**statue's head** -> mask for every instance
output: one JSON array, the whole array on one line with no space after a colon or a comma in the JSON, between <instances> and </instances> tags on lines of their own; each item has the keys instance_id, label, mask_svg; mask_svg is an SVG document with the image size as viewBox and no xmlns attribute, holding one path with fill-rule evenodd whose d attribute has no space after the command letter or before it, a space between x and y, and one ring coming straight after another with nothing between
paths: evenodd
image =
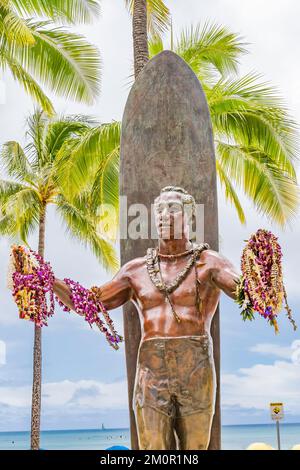
<instances>
[{"instance_id":1,"label":"statue's head","mask_svg":"<svg viewBox=\"0 0 300 470\"><path fill-rule=\"evenodd\" d=\"M155 199L154 203L155 223L159 238L166 239L181 239L183 236L189 239L190 224L192 223L192 218L195 212L195 199L187 191L180 187L174 186L167 186L160 190L160 195Z\"/></svg>"}]
</instances>

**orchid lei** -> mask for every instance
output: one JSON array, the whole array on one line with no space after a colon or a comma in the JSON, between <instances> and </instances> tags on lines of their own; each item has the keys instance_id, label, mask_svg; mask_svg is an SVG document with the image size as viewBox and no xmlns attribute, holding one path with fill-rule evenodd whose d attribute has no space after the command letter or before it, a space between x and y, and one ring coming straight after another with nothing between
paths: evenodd
<instances>
[{"instance_id":1,"label":"orchid lei","mask_svg":"<svg viewBox=\"0 0 300 470\"><path fill-rule=\"evenodd\" d=\"M32 321L40 327L47 326L47 319L54 314L55 300L62 306L64 311L72 310L64 304L54 293L53 289L55 278L49 262L45 262L42 256L32 250L21 246L13 245L11 251L7 286L12 290L12 294L18 307L20 318ZM69 286L71 293L70 298L75 308L76 313L85 317L85 319L91 326L95 323L100 331L104 333L109 344L115 349L119 349L118 343L123 342L123 337L117 334L112 321L107 311L99 298L99 290L95 285L90 289L86 289L77 282L65 277L64 282ZM50 296L50 306L48 308L46 295L48 292ZM100 319L99 312L101 312L107 325L106 329L104 321Z\"/></svg>"},{"instance_id":2,"label":"orchid lei","mask_svg":"<svg viewBox=\"0 0 300 470\"><path fill-rule=\"evenodd\" d=\"M19 267L11 274L12 284L8 287L12 288L12 294L19 310L19 318L26 319L35 322L39 327L46 326L48 318L54 314L54 296L53 291L54 275L49 263L44 261L40 255L32 250L25 249L25 247L13 245L12 248L10 262L10 271L14 271L12 267ZM49 308L47 301L47 293L49 293L50 301Z\"/></svg>"},{"instance_id":3,"label":"orchid lei","mask_svg":"<svg viewBox=\"0 0 300 470\"><path fill-rule=\"evenodd\" d=\"M291 310L287 302L287 297L282 275L282 251L277 238L272 232L263 229L259 229L256 233L251 236L246 245L243 251L241 259L241 268L242 274L237 282L236 293L236 301L242 309L241 314L243 320L254 320L254 311L258 312L264 318L274 327L276 334L279 330L277 320L277 316L282 308L282 304L284 299L288 319L292 324L295 331L297 327L295 321L292 317Z\"/></svg>"},{"instance_id":4,"label":"orchid lei","mask_svg":"<svg viewBox=\"0 0 300 470\"><path fill-rule=\"evenodd\" d=\"M109 344L115 349L119 349L118 343L123 341L123 337L117 334L116 330L114 329L113 322L103 304L97 297L97 287L93 286L91 289L87 289L78 283L68 278L64 278L64 282L68 285L71 291L70 299L72 300L76 313L84 316L86 321L92 326L94 322L99 329L99 330L104 333ZM64 304L56 295L55 298L58 302L60 306L62 306L64 311L70 311L71 309ZM108 328L106 328L104 323L100 318L98 314L99 310L103 315Z\"/></svg>"}]
</instances>

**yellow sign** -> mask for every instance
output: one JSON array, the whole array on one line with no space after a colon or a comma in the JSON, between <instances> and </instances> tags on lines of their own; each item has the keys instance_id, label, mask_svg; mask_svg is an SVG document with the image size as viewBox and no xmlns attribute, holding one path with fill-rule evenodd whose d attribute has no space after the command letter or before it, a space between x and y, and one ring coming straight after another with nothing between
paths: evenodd
<instances>
[{"instance_id":1,"label":"yellow sign","mask_svg":"<svg viewBox=\"0 0 300 470\"><path fill-rule=\"evenodd\" d=\"M270 403L271 418L274 420L279 420L283 419L284 415L283 407L283 403L279 402L281 403Z\"/></svg>"}]
</instances>

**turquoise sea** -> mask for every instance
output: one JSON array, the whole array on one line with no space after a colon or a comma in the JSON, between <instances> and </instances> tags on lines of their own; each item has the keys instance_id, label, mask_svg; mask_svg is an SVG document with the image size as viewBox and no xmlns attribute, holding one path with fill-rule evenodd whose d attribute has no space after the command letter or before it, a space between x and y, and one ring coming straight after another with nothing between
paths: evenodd
<instances>
[{"instance_id":1,"label":"turquoise sea","mask_svg":"<svg viewBox=\"0 0 300 470\"><path fill-rule=\"evenodd\" d=\"M85 430L75 430L43 431L41 434L41 448L50 450L59 449L101 450L106 449L112 446L121 446L130 447L130 438L129 429L125 428L118 429L109 429L99 430L95 429ZM275 424L269 424L265 425L247 425L223 426L222 431L222 449L245 450L250 443L255 442L265 442L276 448L276 431ZM30 444L30 436L29 432L0 432L0 450L15 449L15 450L28 449ZM282 449L289 449L296 444L300 444L300 424L291 424L283 423L280 425L281 433L281 445Z\"/></svg>"}]
</instances>

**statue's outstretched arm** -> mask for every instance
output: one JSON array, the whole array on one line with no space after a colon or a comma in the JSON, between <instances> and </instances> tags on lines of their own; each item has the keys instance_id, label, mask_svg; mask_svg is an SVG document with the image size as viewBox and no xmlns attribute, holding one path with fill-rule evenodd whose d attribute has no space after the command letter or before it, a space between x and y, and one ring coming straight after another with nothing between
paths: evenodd
<instances>
[{"instance_id":1,"label":"statue's outstretched arm","mask_svg":"<svg viewBox=\"0 0 300 470\"><path fill-rule=\"evenodd\" d=\"M236 268L227 258L216 252L212 252L214 253L211 266L211 280L213 283L215 285L231 298L235 300L236 298L236 289L237 285L236 283L239 279L240 275Z\"/></svg>"},{"instance_id":2,"label":"statue's outstretched arm","mask_svg":"<svg viewBox=\"0 0 300 470\"><path fill-rule=\"evenodd\" d=\"M132 297L132 289L129 278L126 263L110 281L96 288L98 297L101 301L106 309L109 310L117 308L127 302ZM71 293L70 287L62 280L55 278L54 285L54 292L64 304L72 310L75 310L74 305L70 297Z\"/></svg>"}]
</instances>

